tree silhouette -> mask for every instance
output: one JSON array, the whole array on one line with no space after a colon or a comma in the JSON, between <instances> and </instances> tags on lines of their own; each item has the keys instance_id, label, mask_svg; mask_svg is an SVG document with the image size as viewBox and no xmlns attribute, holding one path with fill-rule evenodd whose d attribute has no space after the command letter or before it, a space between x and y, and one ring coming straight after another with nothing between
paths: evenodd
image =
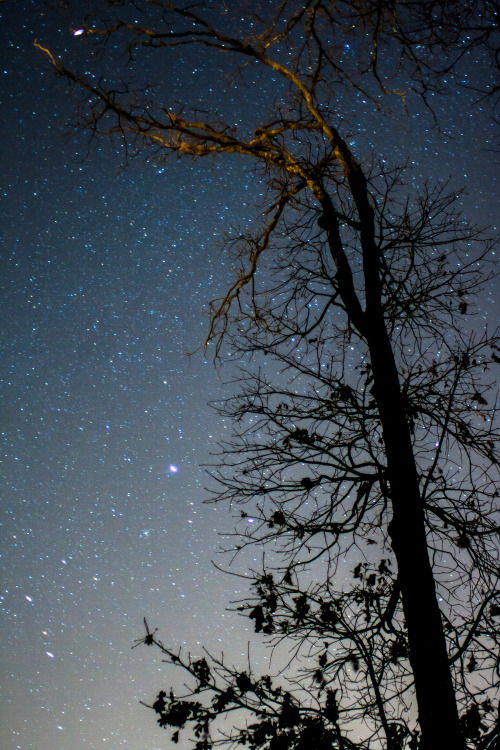
<instances>
[{"instance_id":1,"label":"tree silhouette","mask_svg":"<svg viewBox=\"0 0 500 750\"><path fill-rule=\"evenodd\" d=\"M285 639L294 654L285 680L256 677L208 654L201 659L169 650L147 626L144 643L159 647L167 661L191 674L191 688L181 697L161 691L152 706L162 727L174 727L173 740L189 727L199 750L218 742L268 750L371 747L463 750L498 747L498 530L498 436L492 368L500 359L495 333L474 331L471 315L488 275L488 257L494 243L455 211L457 192L424 184L417 193L405 188L405 171L356 156L344 122L345 97L365 96L381 113L412 95L424 97L443 82L443 74L461 64L464 51L482 45L498 65L495 3L355 2L288 2L251 12L157 2L97 2L98 13L84 21L81 36L99 45L114 37L126 46L132 59L147 49L180 56L195 45L221 56L262 68L262 81L277 91L273 112L263 108L237 127L228 120L147 99L149 92L76 73L43 47L56 71L83 92L81 123L96 133L122 137L127 147L194 157L240 154L254 161L266 186L265 203L250 233L228 242L235 260L236 278L224 296L212 303L208 340L222 357L226 344L239 364L236 393L216 408L234 421L234 433L213 470L215 502L226 501L255 522L236 529L236 552L257 544L271 550L263 570L250 570L251 594L233 606L253 620L255 631L280 644ZM347 556L356 563L345 581Z\"/></svg>"}]
</instances>

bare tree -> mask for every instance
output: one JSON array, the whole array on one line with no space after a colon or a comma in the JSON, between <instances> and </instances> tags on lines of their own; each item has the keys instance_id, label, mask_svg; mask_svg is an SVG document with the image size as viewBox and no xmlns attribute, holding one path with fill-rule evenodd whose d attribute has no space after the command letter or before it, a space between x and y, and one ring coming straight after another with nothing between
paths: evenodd
<instances>
[{"instance_id":1,"label":"bare tree","mask_svg":"<svg viewBox=\"0 0 500 750\"><path fill-rule=\"evenodd\" d=\"M214 658L195 659L169 650L148 629L143 642L159 646L170 662L186 669L194 680L191 693L182 697L160 693L153 707L162 726L193 727L200 750L211 745L210 726L219 726L219 742L247 744L252 748L367 747L378 741L389 749L493 748L500 737L492 706L498 690L498 515L498 430L490 370L499 360L496 334L474 332L470 324L475 300L488 276L487 257L494 243L453 211L457 193L425 185L417 195L407 193L403 171L360 161L345 138L337 88L367 97L381 112L413 91L422 96L439 81L440 68L433 61L434 47L447 48L454 66L462 33L433 22L447 14L446 3L284 3L262 15L188 6L146 1L97 3L103 15L86 19L81 35L101 43L113 36L124 42L132 58L149 48L179 56L196 44L215 54L259 65L280 96L272 113L256 112L254 122L236 125L148 99L146 93L74 73L45 48L55 70L84 92L80 122L95 132L122 137L129 147L196 157L241 154L257 164L267 187L266 206L252 233L229 243L235 258L236 279L223 297L213 302L209 338L221 356L223 341L242 359L236 395L217 407L236 422L234 438L222 448L223 463L215 471L217 501L227 500L254 524L246 524L235 550L258 543L268 545L271 557L262 570L250 572L254 593L236 605L271 641L286 638L295 650L287 689L266 676L257 679ZM338 582L347 554L357 559L351 584ZM226 738L217 720L235 714L235 728ZM353 728L363 726L364 738L354 741ZM341 52L352 44L358 52L354 58ZM240 717L251 712L253 725Z\"/></svg>"}]
</instances>

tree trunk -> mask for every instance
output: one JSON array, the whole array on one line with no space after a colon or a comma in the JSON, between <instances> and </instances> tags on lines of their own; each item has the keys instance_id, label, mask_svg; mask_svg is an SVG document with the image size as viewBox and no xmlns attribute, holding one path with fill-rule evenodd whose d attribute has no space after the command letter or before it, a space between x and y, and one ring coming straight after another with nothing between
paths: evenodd
<instances>
[{"instance_id":1,"label":"tree trunk","mask_svg":"<svg viewBox=\"0 0 500 750\"><path fill-rule=\"evenodd\" d=\"M365 286L366 310L362 311L353 283L352 271L346 258L333 205L329 196L319 191L317 196L323 208L323 226L327 229L330 249L336 265L339 290L351 322L368 344L374 379L373 392L381 419L393 516L388 530L397 562L403 608L409 640L409 657L414 679L421 734L420 750L467 750L461 730L442 623L426 541L425 522L410 431L403 404L395 359L383 314L378 248L375 238L374 213L368 196L366 178L339 136L339 142L345 146L343 153L346 173L359 215Z\"/></svg>"},{"instance_id":2,"label":"tree trunk","mask_svg":"<svg viewBox=\"0 0 500 750\"><path fill-rule=\"evenodd\" d=\"M465 741L462 735L448 658L444 633L426 541L425 522L410 432L402 401L397 370L389 338L384 325L379 319L378 323L372 319L368 339L374 378L373 394L379 407L386 453L393 516L388 530L397 562L403 608L409 640L409 658L413 673L422 736L419 750L465 750Z\"/></svg>"}]
</instances>

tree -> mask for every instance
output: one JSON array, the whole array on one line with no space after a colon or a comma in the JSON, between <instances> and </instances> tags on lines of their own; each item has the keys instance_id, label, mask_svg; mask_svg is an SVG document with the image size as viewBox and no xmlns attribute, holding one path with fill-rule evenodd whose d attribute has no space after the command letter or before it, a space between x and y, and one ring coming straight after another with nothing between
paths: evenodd
<instances>
[{"instance_id":1,"label":"tree","mask_svg":"<svg viewBox=\"0 0 500 750\"><path fill-rule=\"evenodd\" d=\"M91 42L119 38L133 57L149 49L179 55L196 44L215 54L251 62L266 72L279 97L273 113L257 112L254 121L239 125L148 100L147 92L74 73L43 47L57 73L84 91L80 121L94 132L123 138L128 147L194 157L242 154L260 167L267 188L265 210L254 231L229 243L235 256L236 278L224 297L213 302L209 340L222 357L224 342L241 358L237 393L218 408L235 422L234 438L222 448L223 463L215 472L217 501L228 500L256 522L245 527L238 550L257 543L270 546L272 563L251 573L253 594L237 605L270 640L288 639L296 651L288 686L230 667L215 657L192 658L169 650L148 628L142 642L159 647L170 662L183 668L194 678L191 694L181 697L161 691L153 706L162 727L193 728L199 750L211 746L210 726L234 711L236 725L226 742L247 744L251 749L372 747L375 740L391 750L405 747L426 750L494 747L500 733L492 708L498 689L498 521L496 517L499 455L495 405L490 406L491 369L499 360L496 334L474 332L469 323L471 308L487 277L487 257L494 243L453 210L457 193L424 185L416 196L404 187L404 170L359 159L343 132L342 106L350 95L363 94L383 116L398 98L426 94L441 82L443 72L460 63L462 41L495 4L471 2L466 13L449 14L450 3L286 2L257 14L187 6L149 0L130 2L108 0L79 29ZM358 557L350 587L338 587L334 577L348 551ZM491 32L477 35L476 42L494 49L494 23ZM447 52L446 64L436 63L435 46ZM239 725L241 712L253 715L256 723ZM360 51L355 60L341 51L351 46ZM354 741L353 727L363 727L364 737Z\"/></svg>"}]
</instances>

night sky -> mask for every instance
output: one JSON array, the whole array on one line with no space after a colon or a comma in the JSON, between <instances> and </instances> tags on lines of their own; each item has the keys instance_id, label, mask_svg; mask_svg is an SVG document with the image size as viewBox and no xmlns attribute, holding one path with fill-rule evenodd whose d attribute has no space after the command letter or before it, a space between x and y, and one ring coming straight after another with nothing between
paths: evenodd
<instances>
[{"instance_id":1,"label":"night sky","mask_svg":"<svg viewBox=\"0 0 500 750\"><path fill-rule=\"evenodd\" d=\"M188 645L195 654L202 643L236 658L245 657L252 626L223 609L235 594L235 579L219 574L212 565L222 531L232 529L227 508L203 505L207 480L203 465L229 429L206 404L224 394L231 367L217 373L209 352L186 356L202 344L207 330L206 304L224 289L231 270L219 247L224 231L250 222L260 187L250 163L236 157L217 162L132 160L126 165L120 145L69 133L72 109L65 88L47 73L46 59L32 46L35 38L64 54L76 44L67 19L45 9L43 1L2 3L2 105L1 310L2 354L0 364L2 455L1 547L2 555L1 639L2 692L0 747L39 750L122 748L155 750L170 744L139 700L149 700L170 681L152 650L131 648L146 616L169 646ZM462 203L466 214L480 224L493 225L498 214L498 152L491 151L497 131L489 103L472 106L473 94L453 86L449 96L433 100L446 136L438 133L418 102L410 102L411 116L378 122L369 112L353 128L359 155L368 156L370 145L392 165L407 160L409 184L451 179L452 188L467 187ZM273 101L273 82L259 78L254 88L220 86L220 77L198 53L170 73L172 90L194 104L217 101L240 121L259 107L264 114ZM498 290L490 283L481 299L479 318L496 325ZM475 82L488 83L488 70L481 59L464 63ZM350 117L360 117L360 101L347 105ZM213 74L216 82L208 95L204 87Z\"/></svg>"}]
</instances>

